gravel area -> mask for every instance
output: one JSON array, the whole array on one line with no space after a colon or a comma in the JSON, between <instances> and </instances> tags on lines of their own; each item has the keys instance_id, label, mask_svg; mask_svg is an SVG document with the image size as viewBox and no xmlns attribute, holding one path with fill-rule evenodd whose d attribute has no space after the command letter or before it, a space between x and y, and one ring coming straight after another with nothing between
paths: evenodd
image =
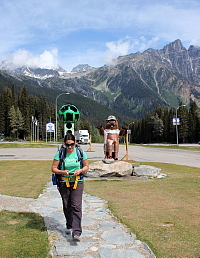
<instances>
[{"instance_id":1,"label":"gravel area","mask_svg":"<svg viewBox=\"0 0 200 258\"><path fill-rule=\"evenodd\" d=\"M34 212L30 209L29 205L35 202L36 200L37 199L29 198L17 197L5 195L1 195L0 193L0 211L5 210L9 211L22 212Z\"/></svg>"}]
</instances>

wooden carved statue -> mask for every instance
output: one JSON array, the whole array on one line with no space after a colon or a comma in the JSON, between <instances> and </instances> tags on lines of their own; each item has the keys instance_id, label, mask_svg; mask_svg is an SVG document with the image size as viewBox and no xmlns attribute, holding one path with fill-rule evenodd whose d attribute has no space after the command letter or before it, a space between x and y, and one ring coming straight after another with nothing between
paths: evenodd
<instances>
[{"instance_id":1,"label":"wooden carved statue","mask_svg":"<svg viewBox=\"0 0 200 258\"><path fill-rule=\"evenodd\" d=\"M105 159L111 159L118 160L119 144L119 140L125 132L127 128L126 126L122 126L122 127L123 128L119 129L118 121L115 116L111 115L106 119L105 124L105 130L102 126L102 125L97 126L97 127L99 130L100 134L104 136L104 149Z\"/></svg>"}]
</instances>

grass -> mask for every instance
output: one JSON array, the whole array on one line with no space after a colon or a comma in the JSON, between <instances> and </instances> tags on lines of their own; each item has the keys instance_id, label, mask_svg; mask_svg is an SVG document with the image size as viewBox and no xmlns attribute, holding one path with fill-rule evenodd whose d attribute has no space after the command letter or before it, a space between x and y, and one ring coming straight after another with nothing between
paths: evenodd
<instances>
[{"instance_id":1,"label":"grass","mask_svg":"<svg viewBox=\"0 0 200 258\"><path fill-rule=\"evenodd\" d=\"M0 148L42 148L55 147L55 144L47 143L39 143L23 142L0 142Z\"/></svg>"},{"instance_id":2,"label":"grass","mask_svg":"<svg viewBox=\"0 0 200 258\"><path fill-rule=\"evenodd\" d=\"M195 144L193 147L192 144L189 146L181 146L181 144L179 145L178 146L174 144L175 145L167 144L156 145L151 144L153 145L149 144L150 145L146 144L145 145L143 144L130 144L131 147L131 145L134 146L148 147L151 148L158 148L173 149L191 150L192 151L200 151L200 145L196 147Z\"/></svg>"},{"instance_id":3,"label":"grass","mask_svg":"<svg viewBox=\"0 0 200 258\"><path fill-rule=\"evenodd\" d=\"M21 213L6 211L0 211L0 257L7 258L29 258L31 257L44 258L51 257L48 255L49 249L48 235L44 224L43 219L39 214L29 213ZM51 174L50 169L51 161L0 161L0 194L30 198L37 198L44 188L47 182L51 181Z\"/></svg>"},{"instance_id":4,"label":"grass","mask_svg":"<svg viewBox=\"0 0 200 258\"><path fill-rule=\"evenodd\" d=\"M44 188L47 182L51 181L51 165L52 161L29 161L0 161L0 194L22 197L33 198L37 198Z\"/></svg>"},{"instance_id":5,"label":"grass","mask_svg":"<svg viewBox=\"0 0 200 258\"><path fill-rule=\"evenodd\" d=\"M128 226L133 233L135 233L140 240L146 242L151 248L158 258L200 258L199 245L200 240L199 231L200 230L198 218L199 209L198 204L199 202L198 191L199 169L190 167L169 164L147 163L161 168L163 173L169 175L163 179L157 179L145 181L126 181L128 180L102 181L87 181L85 185L85 191L92 195L98 196L109 201L109 207L115 216L124 224Z\"/></svg>"},{"instance_id":6,"label":"grass","mask_svg":"<svg viewBox=\"0 0 200 258\"><path fill-rule=\"evenodd\" d=\"M55 147L55 145L63 144L60 141L58 144L42 142L38 143L25 142L21 141L23 142L0 142L0 148L46 148ZM175 149L179 149L196 151L200 151L200 144L197 148L195 145L193 147L192 145L188 147L186 146L181 146L181 144L177 146L176 144L166 144L156 145L150 144L152 145L136 144L128 144L131 146L138 146L154 148L158 148ZM121 145L125 145L125 143L120 143Z\"/></svg>"},{"instance_id":7,"label":"grass","mask_svg":"<svg viewBox=\"0 0 200 258\"><path fill-rule=\"evenodd\" d=\"M0 257L5 258L28 258L32 257L39 258L44 258L48 257L49 245L47 232L42 219L38 214L30 213L18 213L6 211L1 211L0 214Z\"/></svg>"},{"instance_id":8,"label":"grass","mask_svg":"<svg viewBox=\"0 0 200 258\"><path fill-rule=\"evenodd\" d=\"M198 215L199 211L198 187L199 181L199 168L190 167L171 164L157 163L140 163L143 164L148 164L162 169L162 173L167 174L167 177L162 179L142 180L117 180L113 181L103 180L86 180L85 185L85 191L91 194L102 198L108 200L109 206L114 215L130 228L131 232L136 233L138 239L147 243L158 258L200 258L199 245L200 240ZM37 198L44 188L45 184L51 180L51 161L0 161L0 193L15 196ZM25 220L23 225L30 225L29 219L33 222L38 220L36 216L31 219L19 213L13 213L4 211L0 213L3 218L8 217L8 221L18 220L11 216L20 216ZM26 248L33 249L36 244L37 247L37 237L33 237L31 232L29 226L24 226L24 240L27 234L32 238L26 241ZM8 241L7 246L11 245L12 240L17 238L13 231L13 227L7 227L8 231L5 235L0 227L2 241ZM24 256L13 256L9 253L7 257L46 257L44 256L31 255L26 256L25 247L20 247ZM44 242L46 241L46 251L48 248L47 237L44 233L44 231L38 230ZM14 231L18 231L17 225ZM7 248L9 249L12 254L12 248ZM10 238L6 234L10 234Z\"/></svg>"}]
</instances>

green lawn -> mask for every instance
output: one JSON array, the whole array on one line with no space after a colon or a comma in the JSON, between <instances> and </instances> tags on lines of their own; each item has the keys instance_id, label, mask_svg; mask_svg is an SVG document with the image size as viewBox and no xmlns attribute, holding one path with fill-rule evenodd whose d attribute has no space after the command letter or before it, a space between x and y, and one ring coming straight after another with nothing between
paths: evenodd
<instances>
[{"instance_id":1,"label":"green lawn","mask_svg":"<svg viewBox=\"0 0 200 258\"><path fill-rule=\"evenodd\" d=\"M85 183L85 191L91 194L108 200L109 206L114 215L118 217L121 221L129 227L131 231L137 234L137 238L147 243L158 258L200 258L199 245L200 241L199 226L199 180L200 172L199 168L190 167L170 164L156 163L147 163L162 169L162 173L167 174L167 177L162 179L140 180L116 180L112 181L102 180L87 180ZM51 181L51 161L0 161L0 193L15 196L34 198L38 197L47 182ZM15 243L11 240L16 237L11 226L6 228L10 237L5 236L4 229L0 229L2 243L8 240L7 247ZM30 239L25 243L32 250L33 246L38 245L38 240L32 237L32 232L28 226L24 227L24 236L30 235ZM46 249L42 245L37 248L48 250L47 236L42 229L37 229L40 236L46 244ZM8 217L8 222L18 220L13 217L18 215L9 212L9 216L4 210L1 214L2 218ZM24 249L21 246L24 256L15 256L11 253L15 248L9 248L10 254L2 257L27 257ZM37 217L33 218L27 217L23 214L24 225L31 225L27 220L38 221ZM28 257L45 257L35 255ZM15 230L18 231L17 224Z\"/></svg>"},{"instance_id":2,"label":"green lawn","mask_svg":"<svg viewBox=\"0 0 200 258\"><path fill-rule=\"evenodd\" d=\"M128 226L133 233L136 233L137 237L148 244L158 258L199 258L200 254L199 243L200 243L199 208L199 183L200 169L177 165L154 163L148 163L149 164L161 168L163 173L167 174L167 177L162 179L154 179L146 181L120 181L122 180L108 181L104 180L100 181L87 181L85 185L85 191L92 195L98 196L104 199L108 200L109 206L113 214L121 220L121 222Z\"/></svg>"},{"instance_id":3,"label":"green lawn","mask_svg":"<svg viewBox=\"0 0 200 258\"><path fill-rule=\"evenodd\" d=\"M20 213L5 211L1 211L0 214L0 257L5 258L32 258L30 257L39 258L45 258L50 257L48 254L49 250L48 235L46 229L43 222L43 218L37 214L31 213Z\"/></svg>"},{"instance_id":4,"label":"green lawn","mask_svg":"<svg viewBox=\"0 0 200 258\"><path fill-rule=\"evenodd\" d=\"M29 213L21 213L6 211L0 211L0 257L5 258L28 258L32 257L41 258L51 257L48 255L49 251L48 235L44 224L43 219L39 214ZM4 194L14 196L30 198L37 198L44 188L47 182L51 179L50 167L51 161L0 161L0 194Z\"/></svg>"},{"instance_id":5,"label":"green lawn","mask_svg":"<svg viewBox=\"0 0 200 258\"><path fill-rule=\"evenodd\" d=\"M44 188L47 182L51 181L51 165L52 161L15 161L0 161L0 194L4 194L13 196L33 198L37 198Z\"/></svg>"},{"instance_id":6,"label":"green lawn","mask_svg":"<svg viewBox=\"0 0 200 258\"><path fill-rule=\"evenodd\" d=\"M131 145L136 146L147 147L154 148L158 148L173 149L180 149L194 151L200 151L200 145L194 145L192 144L188 146L186 145L184 146L180 144L179 145L173 144L159 144L161 145L157 144L159 145L154 144L156 145L151 144L147 145L149 144L129 144L131 147Z\"/></svg>"},{"instance_id":7,"label":"green lawn","mask_svg":"<svg viewBox=\"0 0 200 258\"><path fill-rule=\"evenodd\" d=\"M42 148L55 147L56 144L50 143L39 143L23 142L0 142L0 148Z\"/></svg>"}]
</instances>

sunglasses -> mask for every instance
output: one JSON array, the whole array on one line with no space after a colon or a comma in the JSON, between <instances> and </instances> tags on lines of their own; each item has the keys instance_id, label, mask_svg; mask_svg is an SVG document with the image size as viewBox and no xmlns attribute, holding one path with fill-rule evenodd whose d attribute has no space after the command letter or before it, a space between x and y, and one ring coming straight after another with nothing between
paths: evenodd
<instances>
[{"instance_id":1,"label":"sunglasses","mask_svg":"<svg viewBox=\"0 0 200 258\"><path fill-rule=\"evenodd\" d=\"M76 144L74 143L70 143L72 144L65 144L67 148L68 147L72 147Z\"/></svg>"}]
</instances>

